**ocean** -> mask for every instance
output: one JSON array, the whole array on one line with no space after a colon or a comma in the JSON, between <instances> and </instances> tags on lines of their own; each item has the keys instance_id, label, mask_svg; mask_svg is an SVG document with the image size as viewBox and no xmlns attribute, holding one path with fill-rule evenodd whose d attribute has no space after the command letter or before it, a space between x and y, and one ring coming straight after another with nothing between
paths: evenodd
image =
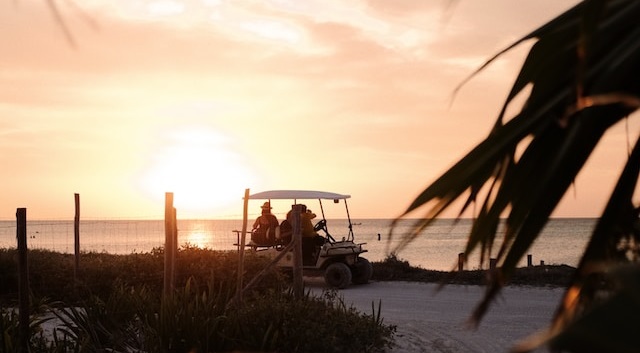
<instances>
[{"instance_id":1,"label":"ocean","mask_svg":"<svg viewBox=\"0 0 640 353\"><path fill-rule=\"evenodd\" d=\"M115 254L143 253L164 245L164 220L121 220L81 220L80 225L80 249L84 252L105 252ZM437 221L404 249L395 255L400 259L408 261L411 265L436 270L451 270L456 266L459 253L463 251L471 225L471 220L460 220L442 219ZM585 218L558 218L550 220L539 238L528 251L535 263L577 265L597 219ZM180 246L188 245L218 250L236 250L238 231L242 229L242 220L178 220L178 241ZM365 243L364 248L368 250L363 256L372 261L383 261L411 227L413 220L402 220L394 232L394 237L389 241L390 219L353 219L352 223L356 243ZM27 221L27 244L29 249L46 249L66 253L74 253L74 230L73 221L53 220ZM0 248L16 248L16 221L0 221ZM347 220L328 220L328 230L336 240L348 235ZM471 255L467 265L468 269L479 268L479 256ZM526 257L519 265L526 266Z\"/></svg>"}]
</instances>

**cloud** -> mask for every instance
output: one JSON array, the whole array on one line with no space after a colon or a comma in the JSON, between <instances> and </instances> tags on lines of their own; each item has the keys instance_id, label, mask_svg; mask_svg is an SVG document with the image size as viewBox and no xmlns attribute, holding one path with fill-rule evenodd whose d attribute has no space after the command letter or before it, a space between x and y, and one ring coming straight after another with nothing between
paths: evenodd
<instances>
[{"instance_id":1,"label":"cloud","mask_svg":"<svg viewBox=\"0 0 640 353\"><path fill-rule=\"evenodd\" d=\"M60 8L78 46L71 47L43 2L20 2L14 10L0 12L0 29L7 33L0 59L0 88L0 115L14 119L6 130L11 137L4 146L20 154L28 144L33 157L21 176L37 179L37 165L63 164L70 159L84 164L76 169L107 171L118 184L126 184L128 167L148 159L155 132L178 123L222 129L241 152L251 153L266 180L281 182L343 183L345 191L362 180L404 190L425 182L486 134L502 102L522 53L507 57L467 84L450 107L450 98L456 85L497 50L535 26L524 16L543 11L551 16L567 2L524 3L492 0L485 2L464 1L450 2L410 1L285 1L165 1L87 0L79 4L97 26L91 26L69 6ZM52 180L65 180L59 166ZM389 186L391 180L400 180L401 185ZM5 160L10 165L19 165L18 160ZM395 204L408 202L399 196ZM101 185L107 177L93 180Z\"/></svg>"}]
</instances>

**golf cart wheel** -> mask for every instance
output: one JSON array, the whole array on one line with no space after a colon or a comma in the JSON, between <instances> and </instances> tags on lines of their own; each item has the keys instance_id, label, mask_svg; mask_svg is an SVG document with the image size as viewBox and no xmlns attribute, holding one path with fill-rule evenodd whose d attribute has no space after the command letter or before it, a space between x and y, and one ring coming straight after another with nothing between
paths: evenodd
<instances>
[{"instance_id":1,"label":"golf cart wheel","mask_svg":"<svg viewBox=\"0 0 640 353\"><path fill-rule=\"evenodd\" d=\"M331 287L342 289L347 287L351 283L352 277L351 271L349 267L345 264L340 262L336 262L331 264L326 268L324 276L326 284Z\"/></svg>"},{"instance_id":2,"label":"golf cart wheel","mask_svg":"<svg viewBox=\"0 0 640 353\"><path fill-rule=\"evenodd\" d=\"M365 258L360 257L353 267L353 271L352 278L354 284L364 284L368 283L372 276L373 272L373 267L369 260Z\"/></svg>"}]
</instances>

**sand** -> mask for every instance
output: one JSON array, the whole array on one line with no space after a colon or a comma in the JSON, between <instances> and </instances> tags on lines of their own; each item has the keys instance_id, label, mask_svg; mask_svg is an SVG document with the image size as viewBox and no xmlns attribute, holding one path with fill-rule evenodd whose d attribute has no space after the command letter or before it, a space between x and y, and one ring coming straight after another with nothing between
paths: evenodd
<instances>
[{"instance_id":1,"label":"sand","mask_svg":"<svg viewBox=\"0 0 640 353\"><path fill-rule=\"evenodd\" d=\"M437 285L428 283L390 282L373 282L366 285L352 286L339 292L346 303L365 313L372 313L372 301L377 308L378 301L382 303L381 311L385 323L397 325L396 345L392 352L396 353L401 352L459 353L506 352L519 340L547 327L563 293L562 288L518 287L506 287L476 330L467 327L467 320L482 296L485 287L478 286L448 285L436 293ZM307 281L307 286L314 292L321 293L324 285L314 279Z\"/></svg>"},{"instance_id":2,"label":"sand","mask_svg":"<svg viewBox=\"0 0 640 353\"><path fill-rule=\"evenodd\" d=\"M390 353L412 353L417 352L440 353L485 353L507 352L519 340L547 327L563 293L563 288L548 288L521 286L511 286L505 288L477 329L468 328L465 323L483 294L484 287L471 285L448 285L436 293L437 285L432 283L402 282L372 282L365 285L351 286L337 292L347 305L351 305L363 313L372 314L372 302L376 309L381 300L381 313L385 323L397 326L396 345ZM306 288L319 295L325 288L322 278L305 278ZM45 324L45 330L50 334L59 321L53 320Z\"/></svg>"}]
</instances>

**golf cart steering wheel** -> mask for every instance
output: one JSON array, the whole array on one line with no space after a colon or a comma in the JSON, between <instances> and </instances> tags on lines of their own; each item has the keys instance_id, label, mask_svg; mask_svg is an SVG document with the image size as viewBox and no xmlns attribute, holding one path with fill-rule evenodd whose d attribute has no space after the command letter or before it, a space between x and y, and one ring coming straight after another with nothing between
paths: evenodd
<instances>
[{"instance_id":1,"label":"golf cart steering wheel","mask_svg":"<svg viewBox=\"0 0 640 353\"><path fill-rule=\"evenodd\" d=\"M326 221L327 220L323 219L319 221L315 224L314 229L316 232L321 230L325 230L326 233Z\"/></svg>"}]
</instances>

